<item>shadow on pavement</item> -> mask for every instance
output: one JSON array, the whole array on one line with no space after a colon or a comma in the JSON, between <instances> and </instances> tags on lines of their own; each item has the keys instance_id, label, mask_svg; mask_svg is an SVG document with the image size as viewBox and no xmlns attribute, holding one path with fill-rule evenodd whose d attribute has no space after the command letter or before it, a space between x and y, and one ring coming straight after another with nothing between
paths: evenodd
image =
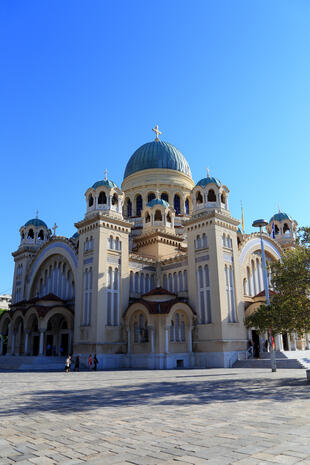
<instances>
[{"instance_id":1,"label":"shadow on pavement","mask_svg":"<svg viewBox=\"0 0 310 465\"><path fill-rule=\"evenodd\" d=\"M95 409L110 407L118 408L143 405L154 406L179 406L202 405L214 403L225 403L261 400L280 402L286 402L301 399L305 400L310 398L309 388L304 379L256 379L250 378L238 380L234 379L194 381L160 382L149 382L117 386L109 386L87 389L65 389L41 390L21 394L14 399L15 403L10 409L0 405L0 416L51 412L66 413L91 411Z\"/></svg>"}]
</instances>

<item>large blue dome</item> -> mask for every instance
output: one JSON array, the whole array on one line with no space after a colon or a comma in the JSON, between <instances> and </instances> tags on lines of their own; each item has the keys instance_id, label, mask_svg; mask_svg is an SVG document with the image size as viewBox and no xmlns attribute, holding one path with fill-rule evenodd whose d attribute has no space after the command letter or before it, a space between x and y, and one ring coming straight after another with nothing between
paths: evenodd
<instances>
[{"instance_id":1,"label":"large blue dome","mask_svg":"<svg viewBox=\"0 0 310 465\"><path fill-rule=\"evenodd\" d=\"M190 177L191 177L191 171L188 162L180 151L175 147L167 142L159 141L153 141L143 145L135 151L135 152L131 157L128 162L125 170L124 177L125 178L136 172L148 169L166 169L175 170L183 173Z\"/></svg>"},{"instance_id":2,"label":"large blue dome","mask_svg":"<svg viewBox=\"0 0 310 465\"><path fill-rule=\"evenodd\" d=\"M24 226L26 227L30 225L37 227L43 226L43 227L47 228L47 226L45 222L37 218L35 218L27 221Z\"/></svg>"},{"instance_id":3,"label":"large blue dome","mask_svg":"<svg viewBox=\"0 0 310 465\"><path fill-rule=\"evenodd\" d=\"M291 217L284 212L279 212L275 214L271 217L269 223L273 223L271 222L276 221L281 222L281 221L286 219L292 221Z\"/></svg>"}]
</instances>

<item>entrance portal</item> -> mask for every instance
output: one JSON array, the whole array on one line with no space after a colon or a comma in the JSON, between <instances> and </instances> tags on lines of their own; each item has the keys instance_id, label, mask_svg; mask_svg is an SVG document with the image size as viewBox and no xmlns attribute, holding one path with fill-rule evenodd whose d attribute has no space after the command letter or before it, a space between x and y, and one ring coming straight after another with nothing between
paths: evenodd
<instances>
[{"instance_id":1,"label":"entrance portal","mask_svg":"<svg viewBox=\"0 0 310 465\"><path fill-rule=\"evenodd\" d=\"M253 354L255 358L259 358L260 349L259 336L259 335L256 330L252 330L252 334L253 348Z\"/></svg>"},{"instance_id":2,"label":"entrance portal","mask_svg":"<svg viewBox=\"0 0 310 465\"><path fill-rule=\"evenodd\" d=\"M289 349L288 338L287 333L283 333L285 334L282 334L283 343L283 347L284 351L288 351Z\"/></svg>"},{"instance_id":3,"label":"entrance portal","mask_svg":"<svg viewBox=\"0 0 310 465\"><path fill-rule=\"evenodd\" d=\"M39 354L40 337L39 335L34 335L33 338L33 355L36 356Z\"/></svg>"}]
</instances>

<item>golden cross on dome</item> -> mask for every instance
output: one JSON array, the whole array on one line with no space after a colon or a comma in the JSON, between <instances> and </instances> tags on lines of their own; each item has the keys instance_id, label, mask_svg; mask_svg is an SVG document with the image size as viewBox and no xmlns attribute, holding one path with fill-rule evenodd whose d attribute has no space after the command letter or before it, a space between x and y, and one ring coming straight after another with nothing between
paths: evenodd
<instances>
[{"instance_id":1,"label":"golden cross on dome","mask_svg":"<svg viewBox=\"0 0 310 465\"><path fill-rule=\"evenodd\" d=\"M56 230L58 227L55 221L53 228L52 228L54 233L54 237L56 234Z\"/></svg>"},{"instance_id":2,"label":"golden cross on dome","mask_svg":"<svg viewBox=\"0 0 310 465\"><path fill-rule=\"evenodd\" d=\"M105 175L105 180L109 179L108 178L108 173L107 168L104 173Z\"/></svg>"},{"instance_id":3,"label":"golden cross on dome","mask_svg":"<svg viewBox=\"0 0 310 465\"><path fill-rule=\"evenodd\" d=\"M163 132L159 131L158 126L157 124L154 128L151 129L156 133L156 136L155 141L159 141L158 135L163 134L161 133Z\"/></svg>"}]
</instances>

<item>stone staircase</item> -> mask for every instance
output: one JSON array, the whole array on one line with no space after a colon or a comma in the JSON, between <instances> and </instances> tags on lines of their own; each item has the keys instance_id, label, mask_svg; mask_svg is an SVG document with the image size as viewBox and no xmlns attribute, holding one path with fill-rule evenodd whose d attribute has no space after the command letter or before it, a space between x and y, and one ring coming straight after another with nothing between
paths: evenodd
<instances>
[{"instance_id":1,"label":"stone staircase","mask_svg":"<svg viewBox=\"0 0 310 465\"><path fill-rule=\"evenodd\" d=\"M56 357L34 356L18 356L7 355L3 356L0 356L0 370L19 371L64 371L65 361L65 357Z\"/></svg>"},{"instance_id":2,"label":"stone staircase","mask_svg":"<svg viewBox=\"0 0 310 465\"><path fill-rule=\"evenodd\" d=\"M276 351L276 362L277 368L282 369L310 369L310 350L301 351L298 350L294 351ZM234 363L233 368L262 368L262 369L271 367L270 357L270 353L266 352L262 352L259 359L251 358L244 360L239 360Z\"/></svg>"}]
</instances>

